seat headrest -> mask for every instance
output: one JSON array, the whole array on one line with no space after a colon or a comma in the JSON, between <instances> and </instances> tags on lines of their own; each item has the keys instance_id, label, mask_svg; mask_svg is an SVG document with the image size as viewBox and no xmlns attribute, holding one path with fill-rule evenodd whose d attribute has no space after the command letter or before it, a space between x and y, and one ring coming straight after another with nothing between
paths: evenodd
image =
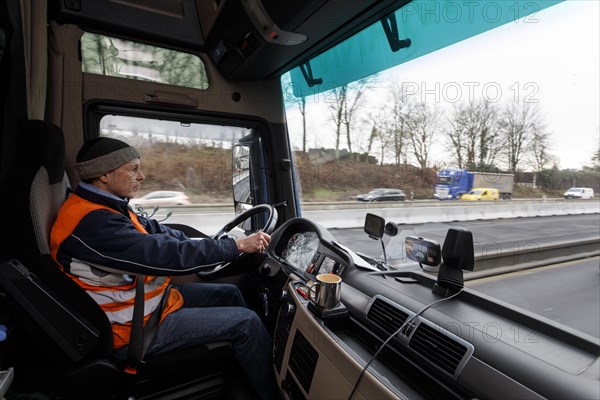
<instances>
[{"instance_id":1,"label":"seat headrest","mask_svg":"<svg viewBox=\"0 0 600 400\"><path fill-rule=\"evenodd\" d=\"M38 120L28 120L21 123L19 128L17 158L17 163L24 166L29 166L37 170L41 165L45 168L48 174L49 183L54 184L63 180L65 169L65 145L63 132L61 128L49 122Z\"/></svg>"}]
</instances>

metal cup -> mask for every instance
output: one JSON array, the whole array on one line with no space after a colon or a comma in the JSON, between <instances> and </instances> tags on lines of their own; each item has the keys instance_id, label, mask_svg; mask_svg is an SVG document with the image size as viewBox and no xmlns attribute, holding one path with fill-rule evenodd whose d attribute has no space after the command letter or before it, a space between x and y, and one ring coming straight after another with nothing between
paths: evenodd
<instances>
[{"instance_id":1,"label":"metal cup","mask_svg":"<svg viewBox=\"0 0 600 400\"><path fill-rule=\"evenodd\" d=\"M309 299L317 306L326 309L334 308L338 306L340 302L340 293L342 280L340 276L333 274L320 274L316 276L316 281L309 289Z\"/></svg>"}]
</instances>

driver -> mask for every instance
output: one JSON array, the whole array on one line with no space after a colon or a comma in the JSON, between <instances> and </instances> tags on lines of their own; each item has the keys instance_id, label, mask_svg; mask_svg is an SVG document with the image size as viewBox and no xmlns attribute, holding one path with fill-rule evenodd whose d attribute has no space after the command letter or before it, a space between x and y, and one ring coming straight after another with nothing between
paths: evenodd
<instances>
[{"instance_id":1,"label":"driver","mask_svg":"<svg viewBox=\"0 0 600 400\"><path fill-rule=\"evenodd\" d=\"M130 335L137 275L145 275L145 321L157 310L164 295L160 324L146 354L166 352L178 348L223 340L231 341L235 355L261 399L277 398L272 363L272 341L258 315L248 308L236 285L212 283L189 283L172 286L170 276L191 274L205 267L235 260L241 253L263 252L270 241L270 236L261 231L240 239L190 239L182 232L135 214L128 204L129 199L136 196L145 177L140 168L140 153L123 141L101 136L85 142L78 153L75 166L81 181L74 191L61 207L51 232L51 254L61 269L88 293L103 309L111 322L113 334L113 344L117 358L126 359Z\"/></svg>"}]
</instances>

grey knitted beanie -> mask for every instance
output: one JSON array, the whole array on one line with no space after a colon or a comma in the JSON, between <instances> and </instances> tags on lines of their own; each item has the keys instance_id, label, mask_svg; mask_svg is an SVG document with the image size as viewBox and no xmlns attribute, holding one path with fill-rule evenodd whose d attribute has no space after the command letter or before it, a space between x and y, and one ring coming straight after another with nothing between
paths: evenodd
<instances>
[{"instance_id":1,"label":"grey knitted beanie","mask_svg":"<svg viewBox=\"0 0 600 400\"><path fill-rule=\"evenodd\" d=\"M122 141L116 139L105 137L97 137L85 142L77 154L75 168L78 172L80 179L84 180L99 177L113 170L130 161L140 157L139 152L128 144Z\"/></svg>"}]
</instances>

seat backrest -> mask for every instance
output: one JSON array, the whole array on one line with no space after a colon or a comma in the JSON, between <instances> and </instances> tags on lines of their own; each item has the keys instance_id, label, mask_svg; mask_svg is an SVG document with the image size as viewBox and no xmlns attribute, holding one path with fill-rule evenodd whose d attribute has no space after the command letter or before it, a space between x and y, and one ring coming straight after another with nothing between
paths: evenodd
<instances>
[{"instance_id":1,"label":"seat backrest","mask_svg":"<svg viewBox=\"0 0 600 400\"><path fill-rule=\"evenodd\" d=\"M65 170L65 154L64 139L60 128L41 121L29 121L27 129L31 131L37 131L41 137L37 155L39 156L39 167L32 178L30 189L30 215L37 246L40 254L46 255L50 254L49 242L51 230L59 209L70 193L71 189L68 177ZM34 166L38 166L38 163L34 162Z\"/></svg>"},{"instance_id":2,"label":"seat backrest","mask_svg":"<svg viewBox=\"0 0 600 400\"><path fill-rule=\"evenodd\" d=\"M49 234L58 210L68 195L70 188L69 180L65 173L65 150L63 134L60 128L52 124L36 120L28 120L19 124L16 142L16 150L13 155L14 163L10 168L4 186L2 202L10 211L7 216L13 234L9 235L10 248L4 249L3 258L16 257L26 264L29 256L37 262L40 254L49 254Z\"/></svg>"},{"instance_id":3,"label":"seat backrest","mask_svg":"<svg viewBox=\"0 0 600 400\"><path fill-rule=\"evenodd\" d=\"M105 314L95 302L74 282L60 270L50 255L49 242L50 231L60 207L70 193L69 179L65 171L65 148L62 130L53 124L37 120L27 120L19 126L15 166L11 170L7 185L10 195L3 199L3 209L8 210L9 232L8 246L2 250L0 261L17 260L21 263L20 269L28 271L35 277L36 283L64 309L64 316L68 321L74 316L84 325L98 332L97 344L81 347L80 338L74 337L67 332L48 332L33 313L23 317L31 336L53 360L66 363L80 360L86 357L110 357L112 353L112 335L109 322ZM45 304L36 304L41 315L48 315L55 311L44 310ZM5 267L9 268L13 264L8 263Z\"/></svg>"},{"instance_id":4,"label":"seat backrest","mask_svg":"<svg viewBox=\"0 0 600 400\"><path fill-rule=\"evenodd\" d=\"M123 373L122 366L113 356L111 325L106 315L93 299L59 268L50 255L49 236L58 211L69 194L70 187L65 170L65 150L62 129L43 121L27 121L20 126L16 162L4 187L10 188L6 196L0 196L0 209L8 210L6 230L9 237L5 246L0 247L0 284L12 299L12 304L19 308L19 321L26 329L27 336L18 349L32 350L16 357L22 361L19 376L28 376L22 369L41 366L47 370L36 373L47 380L47 372L60 378L54 380L63 395L66 390L75 398L107 398L112 386L122 383L118 376ZM143 382L148 376L157 379L169 388L183 378L198 383L199 366L208 366L208 370L201 373L211 376L235 362L230 342L219 342L188 347L162 354L148 356L138 379Z\"/></svg>"}]
</instances>

